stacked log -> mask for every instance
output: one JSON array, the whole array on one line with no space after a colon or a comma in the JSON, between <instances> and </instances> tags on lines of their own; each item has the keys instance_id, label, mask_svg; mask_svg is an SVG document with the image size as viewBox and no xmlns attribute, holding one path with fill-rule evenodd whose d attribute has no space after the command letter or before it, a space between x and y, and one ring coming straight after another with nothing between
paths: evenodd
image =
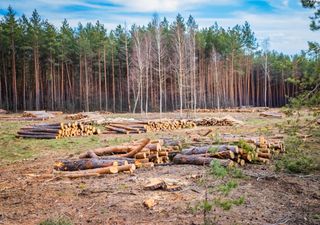
<instances>
[{"instance_id":1,"label":"stacked log","mask_svg":"<svg viewBox=\"0 0 320 225\"><path fill-rule=\"evenodd\" d=\"M52 124L47 123L32 125L24 127L21 128L17 133L16 137L28 138L45 139L59 139L64 137L81 136L87 136L101 133L100 130L90 125L84 125L80 123L76 122L72 123L66 123L68 124L60 123L50 123Z\"/></svg>"},{"instance_id":2,"label":"stacked log","mask_svg":"<svg viewBox=\"0 0 320 225\"><path fill-rule=\"evenodd\" d=\"M214 159L222 159L221 164L224 166L232 167L235 166L243 166L247 163L260 163L269 164L274 155L281 154L279 153L284 152L283 144L280 142L275 142L267 141L262 135L258 141L250 139L244 140L239 140L237 145L210 145L199 147L193 147L188 149L182 150L180 154L176 155L173 159L173 162L179 164L188 164L205 165L209 164Z\"/></svg>"},{"instance_id":3,"label":"stacked log","mask_svg":"<svg viewBox=\"0 0 320 225\"><path fill-rule=\"evenodd\" d=\"M197 125L192 121L188 120L152 120L148 121L126 122L120 123L122 122L117 122L109 123L106 127L106 131L103 133L107 134L116 133L128 134L143 133L148 132L167 131L188 128L193 128Z\"/></svg>"},{"instance_id":4,"label":"stacked log","mask_svg":"<svg viewBox=\"0 0 320 225\"><path fill-rule=\"evenodd\" d=\"M113 174L121 172L133 173L136 168L134 161L134 157L138 154L150 143L150 139L146 138L141 140L134 145L129 146L115 146L91 150L87 152L80 155L78 160L61 160L57 161L54 165L55 173L66 177L74 178L90 176L99 176L103 174ZM97 157L100 156L104 156L107 155L106 157Z\"/></svg>"},{"instance_id":5,"label":"stacked log","mask_svg":"<svg viewBox=\"0 0 320 225\"><path fill-rule=\"evenodd\" d=\"M54 115L48 112L44 111L24 111L23 115L21 116L24 117L31 117L39 119L43 119L43 120L55 117Z\"/></svg>"},{"instance_id":6,"label":"stacked log","mask_svg":"<svg viewBox=\"0 0 320 225\"><path fill-rule=\"evenodd\" d=\"M0 109L0 114L8 114L8 111L3 109Z\"/></svg>"},{"instance_id":7,"label":"stacked log","mask_svg":"<svg viewBox=\"0 0 320 225\"><path fill-rule=\"evenodd\" d=\"M73 114L67 115L66 114L65 119L72 120L78 120L83 119L88 117L82 113L75 113L77 114Z\"/></svg>"},{"instance_id":8,"label":"stacked log","mask_svg":"<svg viewBox=\"0 0 320 225\"><path fill-rule=\"evenodd\" d=\"M238 124L243 124L243 122L235 119L232 117L226 117L220 118L210 117L212 118L195 119L194 121L197 126L232 126Z\"/></svg>"},{"instance_id":9,"label":"stacked log","mask_svg":"<svg viewBox=\"0 0 320 225\"><path fill-rule=\"evenodd\" d=\"M98 112L83 112L82 114L86 117L79 120L77 121L80 122L81 122L88 125L93 125L97 124L98 125L105 124L106 120L106 119L103 115Z\"/></svg>"},{"instance_id":10,"label":"stacked log","mask_svg":"<svg viewBox=\"0 0 320 225\"><path fill-rule=\"evenodd\" d=\"M107 160L114 160L119 159L126 160L130 163L134 163L137 168L144 167L152 167L156 164L162 164L170 162L170 156L180 151L180 142L172 141L168 146L168 140L165 141L161 139L159 140L152 140L144 145L145 139L138 141L129 143L125 143L121 145L117 146L103 147L88 151L84 153L79 156L80 159L89 158L93 158ZM132 153L135 149L139 149L139 151Z\"/></svg>"},{"instance_id":11,"label":"stacked log","mask_svg":"<svg viewBox=\"0 0 320 225\"><path fill-rule=\"evenodd\" d=\"M239 108L228 108L216 109L218 108L210 109L196 109L196 112L199 113L208 113L223 112L234 113L232 112L248 113L261 112L265 111L269 109L268 107L241 107ZM183 112L186 113L192 113L195 111L192 109L183 109ZM176 112L180 112L180 110L176 110Z\"/></svg>"}]
</instances>

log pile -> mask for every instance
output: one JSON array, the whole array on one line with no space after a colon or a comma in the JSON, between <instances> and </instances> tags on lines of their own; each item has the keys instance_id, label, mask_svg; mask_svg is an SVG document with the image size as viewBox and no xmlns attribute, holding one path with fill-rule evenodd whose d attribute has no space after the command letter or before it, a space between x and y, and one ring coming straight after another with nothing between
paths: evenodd
<instances>
[{"instance_id":1,"label":"log pile","mask_svg":"<svg viewBox=\"0 0 320 225\"><path fill-rule=\"evenodd\" d=\"M142 167L152 167L156 164L160 164L167 163L170 161L169 157L175 154L180 151L181 147L181 142L167 139L151 140L138 151L133 154L132 153L133 150L138 148L143 144L145 139L138 141L129 143L125 143L121 145L117 146L103 147L88 151L84 153L79 156L80 159L91 158L99 158L104 160L107 159L115 159L113 158L118 157L117 159L127 160L128 162L133 163L139 168Z\"/></svg>"},{"instance_id":2,"label":"log pile","mask_svg":"<svg viewBox=\"0 0 320 225\"><path fill-rule=\"evenodd\" d=\"M196 109L196 112L199 113L208 113L223 112L232 113L234 112L247 113L262 112L268 110L268 107L241 107L237 108L228 108L216 109L218 108L210 109ZM192 113L195 111L191 109L183 109L183 112L186 113ZM176 110L176 112L180 112L180 110Z\"/></svg>"},{"instance_id":3,"label":"log pile","mask_svg":"<svg viewBox=\"0 0 320 225\"><path fill-rule=\"evenodd\" d=\"M80 122L84 124L91 125L96 125L94 124L100 125L105 123L106 121L106 119L103 115L98 112L84 112L82 113L81 114L86 117L85 118L79 119L78 122Z\"/></svg>"},{"instance_id":4,"label":"log pile","mask_svg":"<svg viewBox=\"0 0 320 225\"><path fill-rule=\"evenodd\" d=\"M228 116L229 117L217 118L213 117L209 118L197 119L193 120L197 126L232 126L237 124L241 124L242 126L243 122L238 120L237 120L232 117Z\"/></svg>"},{"instance_id":5,"label":"log pile","mask_svg":"<svg viewBox=\"0 0 320 225\"><path fill-rule=\"evenodd\" d=\"M8 111L4 110L5 109L0 109L0 114L8 114Z\"/></svg>"},{"instance_id":6,"label":"log pile","mask_svg":"<svg viewBox=\"0 0 320 225\"><path fill-rule=\"evenodd\" d=\"M136 168L147 168L154 167L155 164L161 164L169 162L169 155L180 150L181 143L179 141L169 140L155 140L151 141L148 138L130 143L126 143L118 146L113 146L94 149L81 154L77 160L60 160L55 162L54 167L54 174L57 176L73 178L92 176L99 176L103 174L112 174L122 172L133 173ZM172 146L168 146L169 143Z\"/></svg>"},{"instance_id":7,"label":"log pile","mask_svg":"<svg viewBox=\"0 0 320 225\"><path fill-rule=\"evenodd\" d=\"M263 163L268 164L274 155L283 151L282 145L277 145L267 141L264 137L259 137L258 142L246 141L241 140L235 145L211 145L199 147L192 147L181 151L181 142L169 139L151 140L147 138L137 141L116 146L112 146L99 148L88 151L79 155L79 159L73 160L60 160L54 163L54 175L72 178L92 176L99 176L105 174L113 174L121 172L129 173L133 173L136 168L149 168L158 165L169 165L171 160L175 164L208 165L214 161L225 167L232 167L243 166L247 163Z\"/></svg>"},{"instance_id":8,"label":"log pile","mask_svg":"<svg viewBox=\"0 0 320 225\"><path fill-rule=\"evenodd\" d=\"M55 117L54 115L48 112L44 111L24 111L22 117L26 117L26 118L30 117L40 119L46 120L47 119Z\"/></svg>"},{"instance_id":9,"label":"log pile","mask_svg":"<svg viewBox=\"0 0 320 225\"><path fill-rule=\"evenodd\" d=\"M278 141L269 141L261 136L258 140L254 139L248 139L244 140L232 141L237 145L210 145L199 147L194 147L184 150L173 158L173 162L179 164L188 164L203 165L207 165L211 163L211 161L219 161L222 166L228 167L243 166L247 163L260 163L269 164L273 156L284 152L284 148L282 142Z\"/></svg>"},{"instance_id":10,"label":"log pile","mask_svg":"<svg viewBox=\"0 0 320 225\"><path fill-rule=\"evenodd\" d=\"M60 123L50 123L52 124L47 123L32 125L24 127L21 128L17 133L16 137L26 138L47 139L59 139L64 137L81 136L87 136L101 133L100 130L90 125L84 125L80 123L76 122L72 122L74 123L66 123L68 124Z\"/></svg>"},{"instance_id":11,"label":"log pile","mask_svg":"<svg viewBox=\"0 0 320 225\"><path fill-rule=\"evenodd\" d=\"M149 120L151 121L147 121L125 122L114 122L110 123L106 126L106 130L104 133L108 134L113 133L131 134L136 133L154 132L161 131L167 131L188 128L194 128L196 125L194 121L188 120Z\"/></svg>"},{"instance_id":12,"label":"log pile","mask_svg":"<svg viewBox=\"0 0 320 225\"><path fill-rule=\"evenodd\" d=\"M67 115L66 114L65 119L72 120L78 120L83 119L88 117L82 113L75 113L77 114L73 114Z\"/></svg>"}]
</instances>

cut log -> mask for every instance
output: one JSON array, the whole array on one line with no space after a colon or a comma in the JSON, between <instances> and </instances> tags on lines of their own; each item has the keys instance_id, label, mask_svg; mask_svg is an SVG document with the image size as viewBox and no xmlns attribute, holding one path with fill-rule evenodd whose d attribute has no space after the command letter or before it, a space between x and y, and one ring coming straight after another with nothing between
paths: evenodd
<instances>
[{"instance_id":1,"label":"cut log","mask_svg":"<svg viewBox=\"0 0 320 225\"><path fill-rule=\"evenodd\" d=\"M128 164L126 165L118 166L118 172L128 171L133 172L136 168L137 167L133 164Z\"/></svg>"},{"instance_id":2,"label":"cut log","mask_svg":"<svg viewBox=\"0 0 320 225\"><path fill-rule=\"evenodd\" d=\"M268 153L258 152L258 157L269 159L273 158L272 157L271 153Z\"/></svg>"},{"instance_id":3,"label":"cut log","mask_svg":"<svg viewBox=\"0 0 320 225\"><path fill-rule=\"evenodd\" d=\"M112 160L106 160L94 158L92 159L91 159L71 160L62 160L55 162L54 167L55 170L62 171L72 171L85 170L97 168L108 167L113 166L117 166L118 164L116 161Z\"/></svg>"},{"instance_id":4,"label":"cut log","mask_svg":"<svg viewBox=\"0 0 320 225\"><path fill-rule=\"evenodd\" d=\"M133 156L137 159L145 159L146 157L146 153L145 152L141 152L134 155L136 156Z\"/></svg>"},{"instance_id":5,"label":"cut log","mask_svg":"<svg viewBox=\"0 0 320 225\"><path fill-rule=\"evenodd\" d=\"M131 151L132 149L132 147L128 146L109 146L111 147L98 148L90 151L94 152L97 156L109 155L117 153L127 153ZM91 156L87 153L89 152L84 153L80 154L79 158L88 158Z\"/></svg>"},{"instance_id":6,"label":"cut log","mask_svg":"<svg viewBox=\"0 0 320 225\"><path fill-rule=\"evenodd\" d=\"M230 160L221 159L217 159L205 157L194 155L188 155L178 154L173 158L173 162L176 164L183 164L202 165L208 165L213 161L217 161L223 166L227 167L233 165L233 162Z\"/></svg>"},{"instance_id":7,"label":"cut log","mask_svg":"<svg viewBox=\"0 0 320 225\"><path fill-rule=\"evenodd\" d=\"M76 177L84 176L88 175L87 176L98 174L114 174L118 172L118 167L116 166L108 166L110 167L106 167L100 168L90 169L78 171L70 171L72 172L66 171L68 172L56 171L54 172L55 174L60 175L67 177L77 176Z\"/></svg>"},{"instance_id":8,"label":"cut log","mask_svg":"<svg viewBox=\"0 0 320 225\"><path fill-rule=\"evenodd\" d=\"M42 139L57 139L59 138L55 135L45 134L46 135L42 134L43 135L35 134L31 135L23 134L17 134L16 137L19 138L27 138Z\"/></svg>"},{"instance_id":9,"label":"cut log","mask_svg":"<svg viewBox=\"0 0 320 225\"><path fill-rule=\"evenodd\" d=\"M221 151L209 154L210 157L218 158L223 159L233 159L235 158L235 154L231 151L227 150L225 151Z\"/></svg>"},{"instance_id":10,"label":"cut log","mask_svg":"<svg viewBox=\"0 0 320 225\"><path fill-rule=\"evenodd\" d=\"M123 129L111 126L106 126L107 129L113 131L115 131L119 133L127 134L131 133L127 130Z\"/></svg>"},{"instance_id":11,"label":"cut log","mask_svg":"<svg viewBox=\"0 0 320 225\"><path fill-rule=\"evenodd\" d=\"M150 139L148 138L144 138L146 139L142 139L141 142L140 146L137 147L128 153L120 155L117 156L121 157L126 157L130 158L134 157L134 155L141 151L150 141Z\"/></svg>"}]
</instances>

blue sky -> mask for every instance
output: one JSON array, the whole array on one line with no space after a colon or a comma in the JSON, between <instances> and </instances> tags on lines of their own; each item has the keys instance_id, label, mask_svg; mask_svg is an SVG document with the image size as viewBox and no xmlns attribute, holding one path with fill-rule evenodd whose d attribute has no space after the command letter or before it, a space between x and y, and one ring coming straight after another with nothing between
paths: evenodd
<instances>
[{"instance_id":1,"label":"blue sky","mask_svg":"<svg viewBox=\"0 0 320 225\"><path fill-rule=\"evenodd\" d=\"M226 28L235 26L237 24L242 24L246 21L249 22L259 42L269 37L270 43L270 48L289 54L299 53L303 49L307 49L307 41L319 41L320 37L319 32L313 32L309 30L309 19L308 17L312 15L312 11L302 8L299 0L127 0L19 0L0 0L0 14L4 13L9 4L14 8L18 15L26 14L29 17L34 9L37 9L42 18L47 19L52 23L58 27L65 17L72 26L77 26L78 22L94 22L98 20L104 24L107 29L113 29L116 25L127 23L130 27L134 22L140 25L147 24L151 19L153 14L156 12L162 17L167 17L171 23L175 17L180 12L186 19L190 14L194 17L200 28L212 26L215 21L220 25Z\"/></svg>"}]
</instances>

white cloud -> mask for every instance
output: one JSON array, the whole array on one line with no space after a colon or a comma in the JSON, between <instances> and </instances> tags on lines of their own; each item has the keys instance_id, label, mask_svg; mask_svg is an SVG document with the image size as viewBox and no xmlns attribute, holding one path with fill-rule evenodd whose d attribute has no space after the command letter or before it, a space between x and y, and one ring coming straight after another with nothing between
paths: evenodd
<instances>
[{"instance_id":1,"label":"white cloud","mask_svg":"<svg viewBox=\"0 0 320 225\"><path fill-rule=\"evenodd\" d=\"M237 12L233 18L203 18L197 19L198 23L203 27L211 26L216 20L219 25L226 28L235 26L237 24L242 24L246 21L248 21L252 29L255 33L259 43L261 43L263 39L270 38L270 49L281 51L288 54L294 54L298 53L302 50L307 49L307 41L315 41L319 39L319 34L315 32L309 31L309 23L308 14L301 12L296 13L292 13L289 15L253 14L249 14L244 12Z\"/></svg>"},{"instance_id":2,"label":"white cloud","mask_svg":"<svg viewBox=\"0 0 320 225\"><path fill-rule=\"evenodd\" d=\"M133 11L138 12L155 12L153 11L162 12L167 12L184 11L182 10L190 9L197 6L201 6L201 4L206 5L232 5L237 4L241 1L237 0L226 0L222 1L218 0L128 0L111 0L113 3L121 5L123 10L131 12Z\"/></svg>"}]
</instances>

